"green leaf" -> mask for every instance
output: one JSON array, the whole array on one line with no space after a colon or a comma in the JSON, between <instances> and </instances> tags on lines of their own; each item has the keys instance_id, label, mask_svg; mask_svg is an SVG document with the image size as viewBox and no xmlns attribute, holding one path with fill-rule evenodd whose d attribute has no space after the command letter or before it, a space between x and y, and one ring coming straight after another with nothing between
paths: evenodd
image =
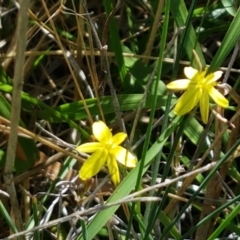
<instances>
[{"instance_id":1,"label":"green leaf","mask_svg":"<svg viewBox=\"0 0 240 240\"><path fill-rule=\"evenodd\" d=\"M85 131L77 124L71 120L68 116L57 111L53 108L48 106L48 105L36 98L35 98L24 92L22 92L21 96L24 106L29 110L33 111L34 108L30 105L34 105L45 110L46 112L46 120L52 121L54 118L57 122L57 120L60 122L67 122L71 127L76 129L82 134L84 138L89 139L89 134ZM13 87L7 84L1 83L0 81L0 90L4 92L12 93Z\"/></svg>"},{"instance_id":2,"label":"green leaf","mask_svg":"<svg viewBox=\"0 0 240 240\"><path fill-rule=\"evenodd\" d=\"M223 62L235 46L238 42L240 37L240 33L239 29L240 23L240 8L239 8L223 40L215 56L214 57L208 70L208 73L214 72L215 71L221 66Z\"/></svg>"},{"instance_id":3,"label":"green leaf","mask_svg":"<svg viewBox=\"0 0 240 240\"><path fill-rule=\"evenodd\" d=\"M39 158L39 151L34 140L30 138L22 137L18 137L18 151L21 151L21 155L25 157L23 158L16 156L14 170L18 172L22 172L25 171L34 165L34 164ZM5 118L9 120L10 119L11 111L11 106L10 104L3 95L0 95L0 115ZM4 86L7 88L11 89L13 88L9 85L7 84L11 82L11 81L4 70L0 64L0 86ZM5 163L5 152L1 152L0 163L0 167L3 167ZM25 125L21 119L20 118L19 125L20 126L25 127ZM7 134L5 136L7 141L7 139L8 138Z\"/></svg>"},{"instance_id":4,"label":"green leaf","mask_svg":"<svg viewBox=\"0 0 240 240\"><path fill-rule=\"evenodd\" d=\"M235 16L236 12L237 12L235 6L235 4L233 0L221 0L222 3L225 9L230 15Z\"/></svg>"},{"instance_id":5,"label":"green leaf","mask_svg":"<svg viewBox=\"0 0 240 240\"><path fill-rule=\"evenodd\" d=\"M55 110L65 116L68 116L72 120L78 120L86 118L87 116L84 106L82 101L65 104L57 107ZM85 100L88 107L89 112L93 115L99 115L100 113L98 102L100 103L102 109L105 114L111 113L115 112L113 110L112 100L111 96L100 97L99 101L96 99L89 99ZM125 111L137 109L139 103L143 97L143 94L121 94L123 95L118 95L118 99L120 104L121 111ZM38 111L38 116L51 121L59 121L63 122L64 120L58 117L54 118L53 114L49 115L49 110ZM150 108L154 97L153 95L147 95L147 97L143 108ZM166 96L158 96L157 101L157 108L164 106L166 101Z\"/></svg>"},{"instance_id":6,"label":"green leaf","mask_svg":"<svg viewBox=\"0 0 240 240\"><path fill-rule=\"evenodd\" d=\"M209 240L213 240L217 238L220 234L221 232L225 230L227 226L231 223L232 219L239 214L240 208L240 204L238 204L230 213L221 223L217 228L211 235L208 239Z\"/></svg>"},{"instance_id":7,"label":"green leaf","mask_svg":"<svg viewBox=\"0 0 240 240\"><path fill-rule=\"evenodd\" d=\"M193 49L195 50L198 56L203 67L206 65L205 60L203 55L195 32L193 27L191 23L189 23L190 25L188 31L188 35L184 45L186 51L189 59L194 61L193 54ZM188 13L184 0L173 0L175 1L170 1L170 6L172 15L178 27L186 27L186 24Z\"/></svg>"},{"instance_id":8,"label":"green leaf","mask_svg":"<svg viewBox=\"0 0 240 240\"><path fill-rule=\"evenodd\" d=\"M18 231L12 218L9 214L2 202L0 199L0 210L1 216L3 216L11 230L14 232L12 233L17 233ZM3 232L3 229L2 230Z\"/></svg>"},{"instance_id":9,"label":"green leaf","mask_svg":"<svg viewBox=\"0 0 240 240\"><path fill-rule=\"evenodd\" d=\"M111 16L112 11L114 11L112 7L112 1L108 0L104 0L103 2L106 12L109 17L110 14L110 19L107 19L111 22L109 22L109 26L104 26L107 27L107 31L109 28L110 33L111 47L113 50L114 51L120 76L121 78L121 82L122 80L123 84L126 78L127 71L125 65L122 51L122 47L118 29L117 24L114 17ZM109 36L107 35L108 36L103 36L105 37ZM119 4L118 1L117 4Z\"/></svg>"}]
</instances>

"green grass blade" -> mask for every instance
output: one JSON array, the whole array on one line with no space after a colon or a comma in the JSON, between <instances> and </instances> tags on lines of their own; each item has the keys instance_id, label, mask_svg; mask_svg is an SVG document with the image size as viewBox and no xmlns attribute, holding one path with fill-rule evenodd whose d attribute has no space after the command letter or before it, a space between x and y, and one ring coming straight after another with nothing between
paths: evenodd
<instances>
[{"instance_id":1,"label":"green grass blade","mask_svg":"<svg viewBox=\"0 0 240 240\"><path fill-rule=\"evenodd\" d=\"M222 64L230 52L235 46L239 40L240 36L239 25L240 27L240 8L239 8L223 40L215 56L214 57L208 70L208 73L216 71Z\"/></svg>"},{"instance_id":2,"label":"green grass blade","mask_svg":"<svg viewBox=\"0 0 240 240\"><path fill-rule=\"evenodd\" d=\"M217 215L221 214L224 210L225 209L226 209L230 206L237 202L239 202L240 198L240 195L239 195L234 198L230 200L226 203L222 205L210 214L200 221L186 233L182 236L181 240L183 240L187 237L191 235L196 229L208 221L209 221L214 217ZM237 233L237 230L236 231Z\"/></svg>"},{"instance_id":3,"label":"green grass blade","mask_svg":"<svg viewBox=\"0 0 240 240\"><path fill-rule=\"evenodd\" d=\"M38 99L33 97L26 93L22 92L21 96L23 103L29 110L32 109L31 104L39 107L45 110L46 116L45 120L49 120L50 121L54 119L56 119L60 122L66 122L72 127L76 129L81 133L84 138L89 139L89 134L85 131L77 124L67 115L60 112L51 107L50 107L46 104ZM12 93L13 87L7 84L1 83L0 81L0 90L4 92Z\"/></svg>"},{"instance_id":4,"label":"green grass blade","mask_svg":"<svg viewBox=\"0 0 240 240\"><path fill-rule=\"evenodd\" d=\"M195 50L198 56L203 67L203 69L206 65L200 46L198 42L196 34L192 25L192 24L189 23L188 34L187 38L184 44L185 49L187 53L189 59L194 60L193 57L193 49ZM171 0L170 3L171 12L176 23L179 28L181 27L185 27L186 22L188 14L188 12L184 0L175 0L173 1ZM193 61L193 66L197 66L196 65Z\"/></svg>"},{"instance_id":5,"label":"green grass blade","mask_svg":"<svg viewBox=\"0 0 240 240\"><path fill-rule=\"evenodd\" d=\"M150 117L150 121L148 127L148 132L149 134L148 141L145 141L144 144L142 156L142 159L144 159L146 155L148 147L149 147L150 137L152 133L151 128L152 123L153 125L154 114L155 116L156 104L157 94L159 83L158 79L161 79L162 75L162 71L164 54L164 50L166 46L166 44L168 28L169 21L170 7L169 1L168 0L165 4L165 16L162 33L161 39L159 56L159 60L157 63L157 80L154 85L153 83L154 88L155 100L152 105L151 110ZM151 219L152 217L149 219L149 214L150 210L152 207L152 203L148 203L146 206L146 210L144 216L144 221L146 224L147 228L145 234L145 240L148 235L150 235L150 231L152 230L151 220L155 220L156 219ZM161 152L160 150L154 162L153 161L152 170L153 168L151 185L155 185L158 174L158 171L161 160ZM171 102L171 95L169 95L166 103L166 107L161 134L162 135L164 130L167 126ZM136 187L136 190L138 190L142 181L140 172L139 171L139 176ZM152 191L149 196L153 195Z\"/></svg>"},{"instance_id":6,"label":"green grass blade","mask_svg":"<svg viewBox=\"0 0 240 240\"><path fill-rule=\"evenodd\" d=\"M78 120L86 118L86 112L82 101L80 101L62 105L56 108L56 111L60 112L61 114L66 115L72 120ZM118 99L120 104L121 111L126 111L130 110L137 109L139 102L142 98L144 94L121 94L123 95L118 95ZM106 96L99 99L102 109L105 114L114 112L112 104L112 100L111 96ZM89 111L92 115L96 115L100 114L97 99L86 99L85 101L88 107ZM49 118L49 112L45 110L39 111L38 116L48 120L57 121L61 120L59 117L55 118ZM155 95L148 95L145 103L142 108L150 108ZM165 106L166 98L165 96L158 96L157 101L157 108Z\"/></svg>"},{"instance_id":7,"label":"green grass blade","mask_svg":"<svg viewBox=\"0 0 240 240\"><path fill-rule=\"evenodd\" d=\"M108 28L109 27L111 42L111 47L113 50L114 51L120 76L122 83L124 83L124 81L126 78L127 70L125 66L122 50L121 40L120 40L118 28L114 17L112 15L110 21ZM107 15L109 16L113 10L112 6L112 2L109 0L104 0L103 2ZM121 2L117 2L118 5Z\"/></svg>"},{"instance_id":8,"label":"green grass blade","mask_svg":"<svg viewBox=\"0 0 240 240\"><path fill-rule=\"evenodd\" d=\"M11 217L6 209L3 204L1 200L0 201L0 210L1 214L7 222L8 225L13 232L16 233L18 232L16 226L15 228L15 223L13 222Z\"/></svg>"},{"instance_id":9,"label":"green grass blade","mask_svg":"<svg viewBox=\"0 0 240 240\"><path fill-rule=\"evenodd\" d=\"M196 198L200 191L205 187L207 183L211 178L223 164L225 162L226 162L231 155L239 145L240 141L240 138L224 156L222 159L217 162L217 163L210 172L205 178L202 182L198 188L192 196L185 205L184 205L179 213L172 222L170 226L163 232L163 237L167 235L169 231L176 223L182 215L190 205ZM205 218L208 218L210 221L210 216L209 215ZM202 222L201 224L203 224Z\"/></svg>"},{"instance_id":10,"label":"green grass blade","mask_svg":"<svg viewBox=\"0 0 240 240\"><path fill-rule=\"evenodd\" d=\"M32 200L32 201L33 217L35 225L33 226L38 226L39 224L39 212L37 202L37 200L34 196ZM39 240L41 239L40 235L40 231L35 231L34 234L34 239Z\"/></svg>"},{"instance_id":11,"label":"green grass blade","mask_svg":"<svg viewBox=\"0 0 240 240\"><path fill-rule=\"evenodd\" d=\"M208 239L208 240L212 240L216 239L219 235L227 226L228 225L229 225L234 217L239 214L240 208L240 204L238 204L231 212L222 222L218 227L211 235Z\"/></svg>"}]
</instances>

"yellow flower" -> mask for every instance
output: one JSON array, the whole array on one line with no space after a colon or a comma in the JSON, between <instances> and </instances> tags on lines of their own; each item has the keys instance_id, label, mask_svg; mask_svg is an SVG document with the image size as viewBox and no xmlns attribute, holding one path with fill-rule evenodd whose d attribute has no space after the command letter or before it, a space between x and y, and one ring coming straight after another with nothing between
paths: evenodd
<instances>
[{"instance_id":1,"label":"yellow flower","mask_svg":"<svg viewBox=\"0 0 240 240\"><path fill-rule=\"evenodd\" d=\"M199 72L199 71L191 67L185 67L184 72L187 79L182 79L174 81L168 84L167 87L170 90L177 90L179 91L186 90L184 94L180 97L174 109L174 114L181 116L191 111L199 103L202 120L205 124L208 122L209 110L210 105L209 102L209 95L215 103L220 106L224 108L228 107L229 103L228 100L214 87L217 85L217 81L222 75L223 71L217 71L206 76L207 69L204 71Z\"/></svg>"},{"instance_id":2,"label":"yellow flower","mask_svg":"<svg viewBox=\"0 0 240 240\"><path fill-rule=\"evenodd\" d=\"M132 154L126 149L120 146L119 145L127 138L127 134L120 132L113 136L110 129L106 125L103 121L98 121L93 123L92 128L93 135L98 142L86 143L79 146L77 148L80 152L89 153L93 153L85 162L81 168L79 173L79 177L83 180L86 180L97 174L102 168L106 164L108 168L111 178L114 184L117 185L120 183L120 176L117 161L126 166L127 167L132 168L136 166L137 161L136 157Z\"/></svg>"}]
</instances>

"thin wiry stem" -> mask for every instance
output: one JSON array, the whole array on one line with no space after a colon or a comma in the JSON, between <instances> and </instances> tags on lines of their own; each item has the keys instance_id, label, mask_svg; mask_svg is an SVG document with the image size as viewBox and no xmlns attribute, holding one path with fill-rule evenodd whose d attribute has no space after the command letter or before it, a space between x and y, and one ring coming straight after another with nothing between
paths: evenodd
<instances>
[{"instance_id":1,"label":"thin wiry stem","mask_svg":"<svg viewBox=\"0 0 240 240\"><path fill-rule=\"evenodd\" d=\"M106 46L102 46L94 25L91 19L86 6L85 7L86 1L84 5L83 3L83 7L86 13L87 13L86 18L87 18L92 29L92 32L98 48L100 50L102 58L102 67L106 75L106 80L109 86L111 95L112 98L114 111L117 119L117 121L121 130L121 131L126 132L125 126L123 121L122 118L121 113L120 106L115 89L113 85L112 79L111 77L110 68L107 56Z\"/></svg>"},{"instance_id":2,"label":"thin wiry stem","mask_svg":"<svg viewBox=\"0 0 240 240\"><path fill-rule=\"evenodd\" d=\"M18 126L20 117L21 105L21 95L23 83L24 73L24 64L25 58L24 54L26 47L26 36L28 23L28 19L27 12L30 0L20 0L19 3L20 6L19 11L17 25L16 33L17 45L17 52L14 70L13 89L12 104L10 120L11 120L10 127L10 132L7 151L6 163L4 171L4 179L6 186L7 191L10 197L11 206L16 226L19 231L23 230L23 226L21 214L19 210L19 205L17 199L16 191L15 186L13 180L13 171L15 159L15 154L17 142L18 132ZM21 238L24 239L24 237Z\"/></svg>"}]
</instances>

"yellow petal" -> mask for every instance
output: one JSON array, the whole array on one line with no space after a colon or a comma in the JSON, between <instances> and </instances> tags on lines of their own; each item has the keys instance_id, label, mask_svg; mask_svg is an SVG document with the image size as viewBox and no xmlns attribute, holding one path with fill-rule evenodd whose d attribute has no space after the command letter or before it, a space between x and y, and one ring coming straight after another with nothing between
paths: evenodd
<instances>
[{"instance_id":1,"label":"yellow petal","mask_svg":"<svg viewBox=\"0 0 240 240\"><path fill-rule=\"evenodd\" d=\"M91 153L96 151L100 149L101 147L102 149L102 144L97 142L93 142L91 143L86 143L78 146L76 149L81 152L87 153Z\"/></svg>"},{"instance_id":2,"label":"yellow petal","mask_svg":"<svg viewBox=\"0 0 240 240\"><path fill-rule=\"evenodd\" d=\"M190 67L185 67L184 69L184 73L187 78L190 79L194 78L195 75L199 73L198 70L195 69L189 66Z\"/></svg>"},{"instance_id":3,"label":"yellow petal","mask_svg":"<svg viewBox=\"0 0 240 240\"><path fill-rule=\"evenodd\" d=\"M96 139L100 142L105 144L106 143L107 143L112 140L112 134L110 130L106 125L105 123L101 121L96 121L98 122L94 122L92 126L93 134Z\"/></svg>"},{"instance_id":4,"label":"yellow petal","mask_svg":"<svg viewBox=\"0 0 240 240\"><path fill-rule=\"evenodd\" d=\"M167 89L172 90L180 90L178 91L186 90L188 88L190 81L191 80L185 79L182 79L178 80L171 82L168 84L167 85Z\"/></svg>"},{"instance_id":5,"label":"yellow petal","mask_svg":"<svg viewBox=\"0 0 240 240\"><path fill-rule=\"evenodd\" d=\"M227 99L217 90L213 87L212 86L208 88L208 93L217 105L221 106L221 107L225 108L229 106L229 103Z\"/></svg>"},{"instance_id":6,"label":"yellow petal","mask_svg":"<svg viewBox=\"0 0 240 240\"><path fill-rule=\"evenodd\" d=\"M137 162L137 160L135 156L126 149L120 146L118 146L110 150L110 154L116 158L118 162L125 166L129 168L132 168L136 166Z\"/></svg>"},{"instance_id":7,"label":"yellow petal","mask_svg":"<svg viewBox=\"0 0 240 240\"><path fill-rule=\"evenodd\" d=\"M117 133L117 134L113 136L112 141L113 139L113 144L116 146L120 145L125 139L126 139L127 135L126 133L120 132L121 133Z\"/></svg>"},{"instance_id":8,"label":"yellow petal","mask_svg":"<svg viewBox=\"0 0 240 240\"><path fill-rule=\"evenodd\" d=\"M201 96L201 92L200 89L196 88L192 89L190 89L185 92L179 99L174 109L175 114L181 116L189 112L197 105L199 100Z\"/></svg>"},{"instance_id":9,"label":"yellow petal","mask_svg":"<svg viewBox=\"0 0 240 240\"><path fill-rule=\"evenodd\" d=\"M207 91L205 91L207 90L203 91L202 97L200 99L200 111L203 123L207 124L206 123L208 122L209 112L209 96Z\"/></svg>"},{"instance_id":10,"label":"yellow petal","mask_svg":"<svg viewBox=\"0 0 240 240\"><path fill-rule=\"evenodd\" d=\"M209 84L210 84L217 81L219 79L220 79L223 73L222 71L217 71L213 73L212 73L207 76L206 77L206 83Z\"/></svg>"},{"instance_id":11,"label":"yellow petal","mask_svg":"<svg viewBox=\"0 0 240 240\"><path fill-rule=\"evenodd\" d=\"M86 180L97 174L100 171L107 160L107 158L108 154L106 150L102 149L95 152L86 160L81 168L79 173L79 177L83 180Z\"/></svg>"},{"instance_id":12,"label":"yellow petal","mask_svg":"<svg viewBox=\"0 0 240 240\"><path fill-rule=\"evenodd\" d=\"M110 154L107 160L107 164L109 172L109 174L111 178L111 179L115 186L117 186L120 182L120 178L119 169L116 161Z\"/></svg>"}]
</instances>

